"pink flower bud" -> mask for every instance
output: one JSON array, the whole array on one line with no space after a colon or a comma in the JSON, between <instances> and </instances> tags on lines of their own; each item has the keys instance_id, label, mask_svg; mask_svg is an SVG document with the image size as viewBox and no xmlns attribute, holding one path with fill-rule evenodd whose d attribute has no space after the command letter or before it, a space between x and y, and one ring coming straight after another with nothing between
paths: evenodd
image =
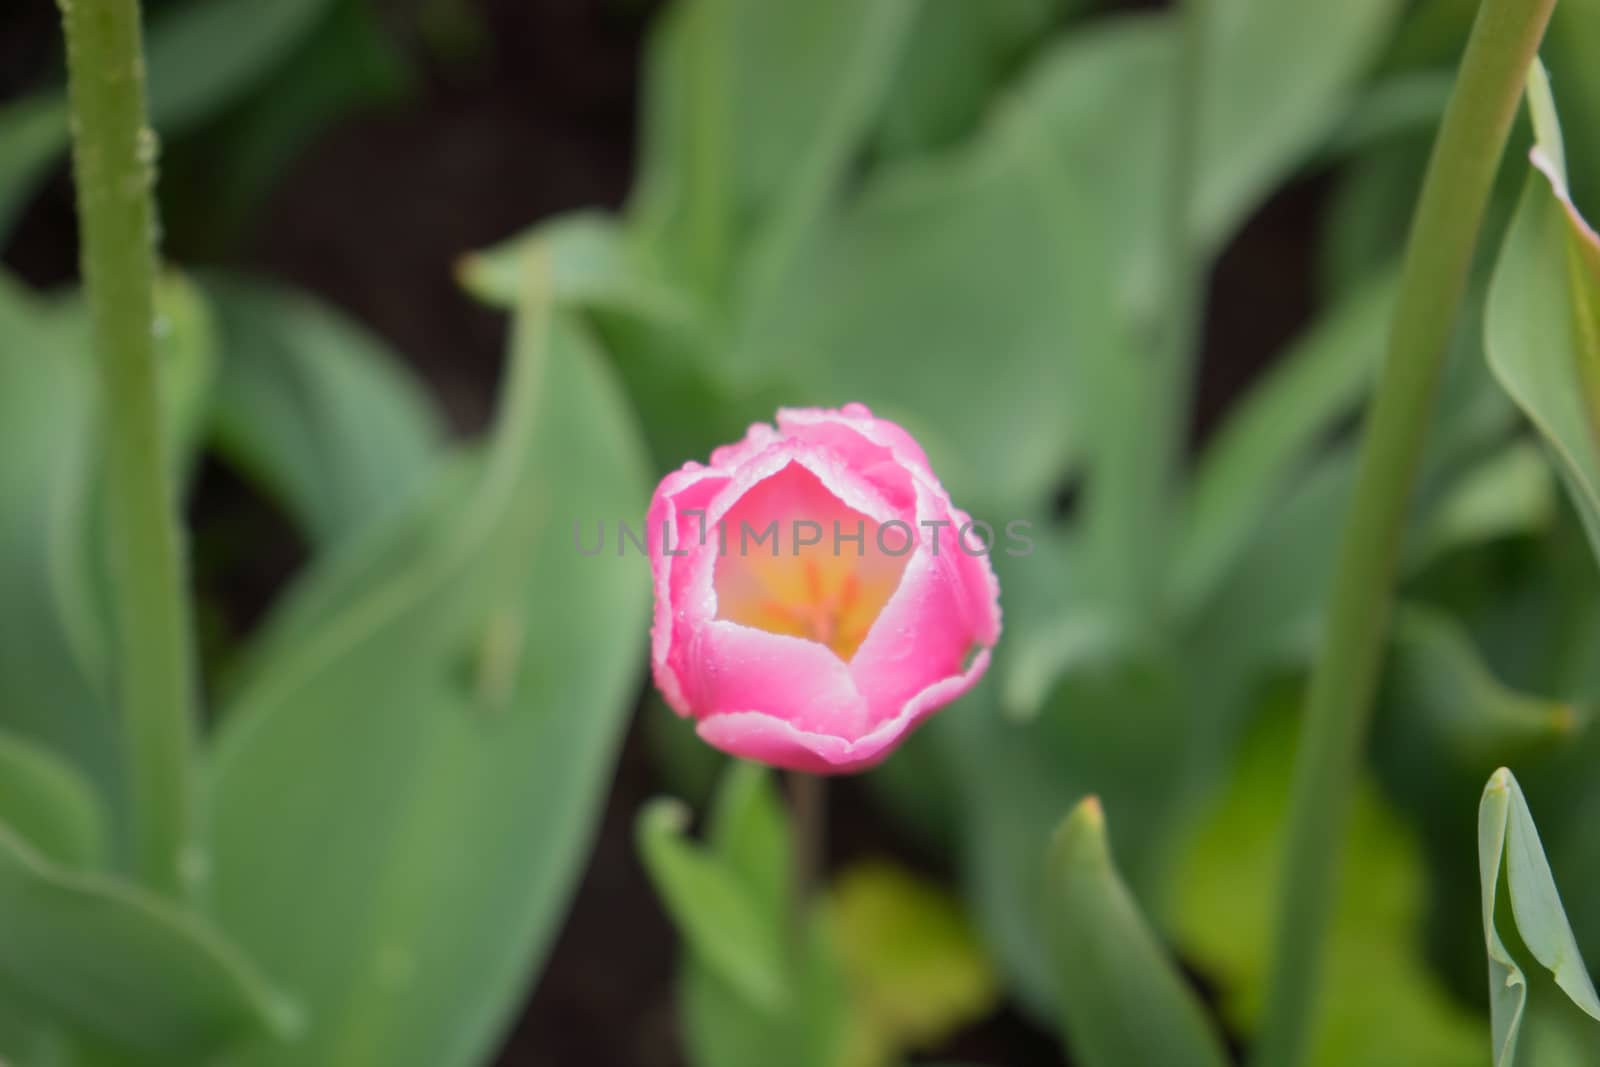
<instances>
[{"instance_id":1,"label":"pink flower bud","mask_svg":"<svg viewBox=\"0 0 1600 1067\"><path fill-rule=\"evenodd\" d=\"M902 428L853 403L841 409L782 409L776 426L753 424L743 441L714 450L709 467L690 462L659 484L649 511L648 532L655 589L652 659L655 683L677 713L695 717L701 738L727 753L781 767L824 774L862 770L882 760L921 720L967 691L984 672L999 632L998 584L987 557L986 528L952 505L918 444Z\"/></svg>"}]
</instances>

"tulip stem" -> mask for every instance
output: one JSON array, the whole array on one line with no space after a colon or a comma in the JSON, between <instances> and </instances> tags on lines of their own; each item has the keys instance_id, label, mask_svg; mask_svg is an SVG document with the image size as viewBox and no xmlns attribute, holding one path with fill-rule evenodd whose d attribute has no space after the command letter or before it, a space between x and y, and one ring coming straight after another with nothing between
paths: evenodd
<instances>
[{"instance_id":1,"label":"tulip stem","mask_svg":"<svg viewBox=\"0 0 1600 1067\"><path fill-rule=\"evenodd\" d=\"M1265 1031L1253 1061L1259 1067L1291 1067L1304 1062L1318 989L1350 795L1358 771L1388 624L1399 549L1449 341L1456 324L1485 208L1531 64L1556 0L1484 0L1478 11L1454 90L1433 149L1412 226L1382 374L1367 417L1353 504L1346 518L1321 649L1311 680L1295 773Z\"/></svg>"},{"instance_id":2,"label":"tulip stem","mask_svg":"<svg viewBox=\"0 0 1600 1067\"><path fill-rule=\"evenodd\" d=\"M827 811L827 780L821 776L795 771L788 775L789 792L792 816L793 870L792 913L797 944L802 944L814 898L823 883L826 865Z\"/></svg>"},{"instance_id":3,"label":"tulip stem","mask_svg":"<svg viewBox=\"0 0 1600 1067\"><path fill-rule=\"evenodd\" d=\"M139 0L63 0L75 181L82 238L81 266L92 318L102 424L99 474L105 498L116 689L128 764L130 868L149 889L177 897L181 888L180 864L193 824L190 795L193 734L193 647L177 513L177 491L164 446L158 382L154 296L156 265L152 197L155 137L147 127Z\"/></svg>"}]
</instances>

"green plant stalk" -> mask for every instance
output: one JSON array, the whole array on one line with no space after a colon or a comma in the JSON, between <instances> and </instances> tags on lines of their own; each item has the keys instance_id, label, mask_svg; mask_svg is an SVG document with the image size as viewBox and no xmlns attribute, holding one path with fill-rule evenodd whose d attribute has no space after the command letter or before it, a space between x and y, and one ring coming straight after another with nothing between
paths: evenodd
<instances>
[{"instance_id":1,"label":"green plant stalk","mask_svg":"<svg viewBox=\"0 0 1600 1067\"><path fill-rule=\"evenodd\" d=\"M1262 1067L1291 1067L1304 1061L1338 874L1344 825L1370 717L1376 678L1389 619L1398 553L1448 345L1466 285L1482 217L1531 64L1556 0L1484 0L1477 14L1458 78L1431 156L1411 231L1383 370L1368 416L1353 504L1345 524L1320 654L1313 673L1295 773L1274 959L1264 1033L1253 1062Z\"/></svg>"},{"instance_id":2,"label":"green plant stalk","mask_svg":"<svg viewBox=\"0 0 1600 1067\"><path fill-rule=\"evenodd\" d=\"M116 702L122 719L129 784L131 869L145 886L178 897L184 881L180 869L191 826L192 638L180 551L175 485L165 458L156 365L154 293L155 259L151 194L154 140L147 125L138 0L62 0L81 244L81 264L92 316L99 386L100 432L115 652Z\"/></svg>"}]
</instances>

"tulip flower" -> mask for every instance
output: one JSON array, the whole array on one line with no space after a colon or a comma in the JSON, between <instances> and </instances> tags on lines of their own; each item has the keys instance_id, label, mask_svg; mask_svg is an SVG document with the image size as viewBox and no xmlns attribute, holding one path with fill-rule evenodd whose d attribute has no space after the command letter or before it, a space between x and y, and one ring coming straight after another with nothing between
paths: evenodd
<instances>
[{"instance_id":1,"label":"tulip flower","mask_svg":"<svg viewBox=\"0 0 1600 1067\"><path fill-rule=\"evenodd\" d=\"M660 482L647 520L655 592L652 661L655 683L675 712L695 718L701 738L730 754L793 770L830 774L862 770L884 759L921 721L968 690L985 671L1000 628L997 584L978 525L952 504L919 445L900 427L853 403L841 409L782 409L773 425L753 424L743 441L715 449L707 466L692 461Z\"/></svg>"}]
</instances>

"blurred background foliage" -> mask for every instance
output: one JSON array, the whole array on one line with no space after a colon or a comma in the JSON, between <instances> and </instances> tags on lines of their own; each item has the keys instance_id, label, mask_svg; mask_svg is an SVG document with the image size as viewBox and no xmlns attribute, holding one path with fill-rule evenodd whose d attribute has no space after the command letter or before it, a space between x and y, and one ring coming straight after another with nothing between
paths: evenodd
<instances>
[{"instance_id":1,"label":"blurred background foliage","mask_svg":"<svg viewBox=\"0 0 1600 1067\"><path fill-rule=\"evenodd\" d=\"M1051 888L1069 881L1125 917L1100 836L1148 923L1128 936L1170 946L1220 1022L1218 1048L1245 1046L1259 1023L1294 728L1355 464L1353 427L1380 357L1406 224L1475 6L1466 0L1201 0L1195 68L1184 68L1176 16L1159 5L1068 0L505 0L150 0L147 61L160 162L163 400L190 521L208 703L201 920L129 892L108 874L126 843L123 769L109 705L87 318L76 284L59 37L49 3L26 0L0 15L0 241L0 770L0 1052L15 1063L188 1062L243 1041L245 1063L885 1064L934 1053L999 1064L1058 1062ZM1582 951L1600 960L1600 736L1600 588L1578 508L1488 365L1483 314L1494 260L1526 177L1527 128L1508 153L1429 448L1368 770L1358 790L1314 1063L1424 1067L1482 1063L1489 1039L1474 809L1489 773L1510 763L1525 787ZM1007 632L987 679L877 771L836 788L832 882L807 954L783 953L787 829L770 781L723 763L641 688L647 596L640 559L573 564L571 522L638 518L652 480L788 405L853 401L912 430L961 506L996 523L1032 521L1033 555L998 557ZM1576 203L1600 208L1600 2L1562 0L1546 47ZM711 808L702 844L673 802L635 810L656 790ZM1089 793L1106 815L1079 815L1050 853L1051 829ZM576 892L576 910L536 991L532 982ZM529 270L547 272L549 304L528 298Z\"/></svg>"}]
</instances>

